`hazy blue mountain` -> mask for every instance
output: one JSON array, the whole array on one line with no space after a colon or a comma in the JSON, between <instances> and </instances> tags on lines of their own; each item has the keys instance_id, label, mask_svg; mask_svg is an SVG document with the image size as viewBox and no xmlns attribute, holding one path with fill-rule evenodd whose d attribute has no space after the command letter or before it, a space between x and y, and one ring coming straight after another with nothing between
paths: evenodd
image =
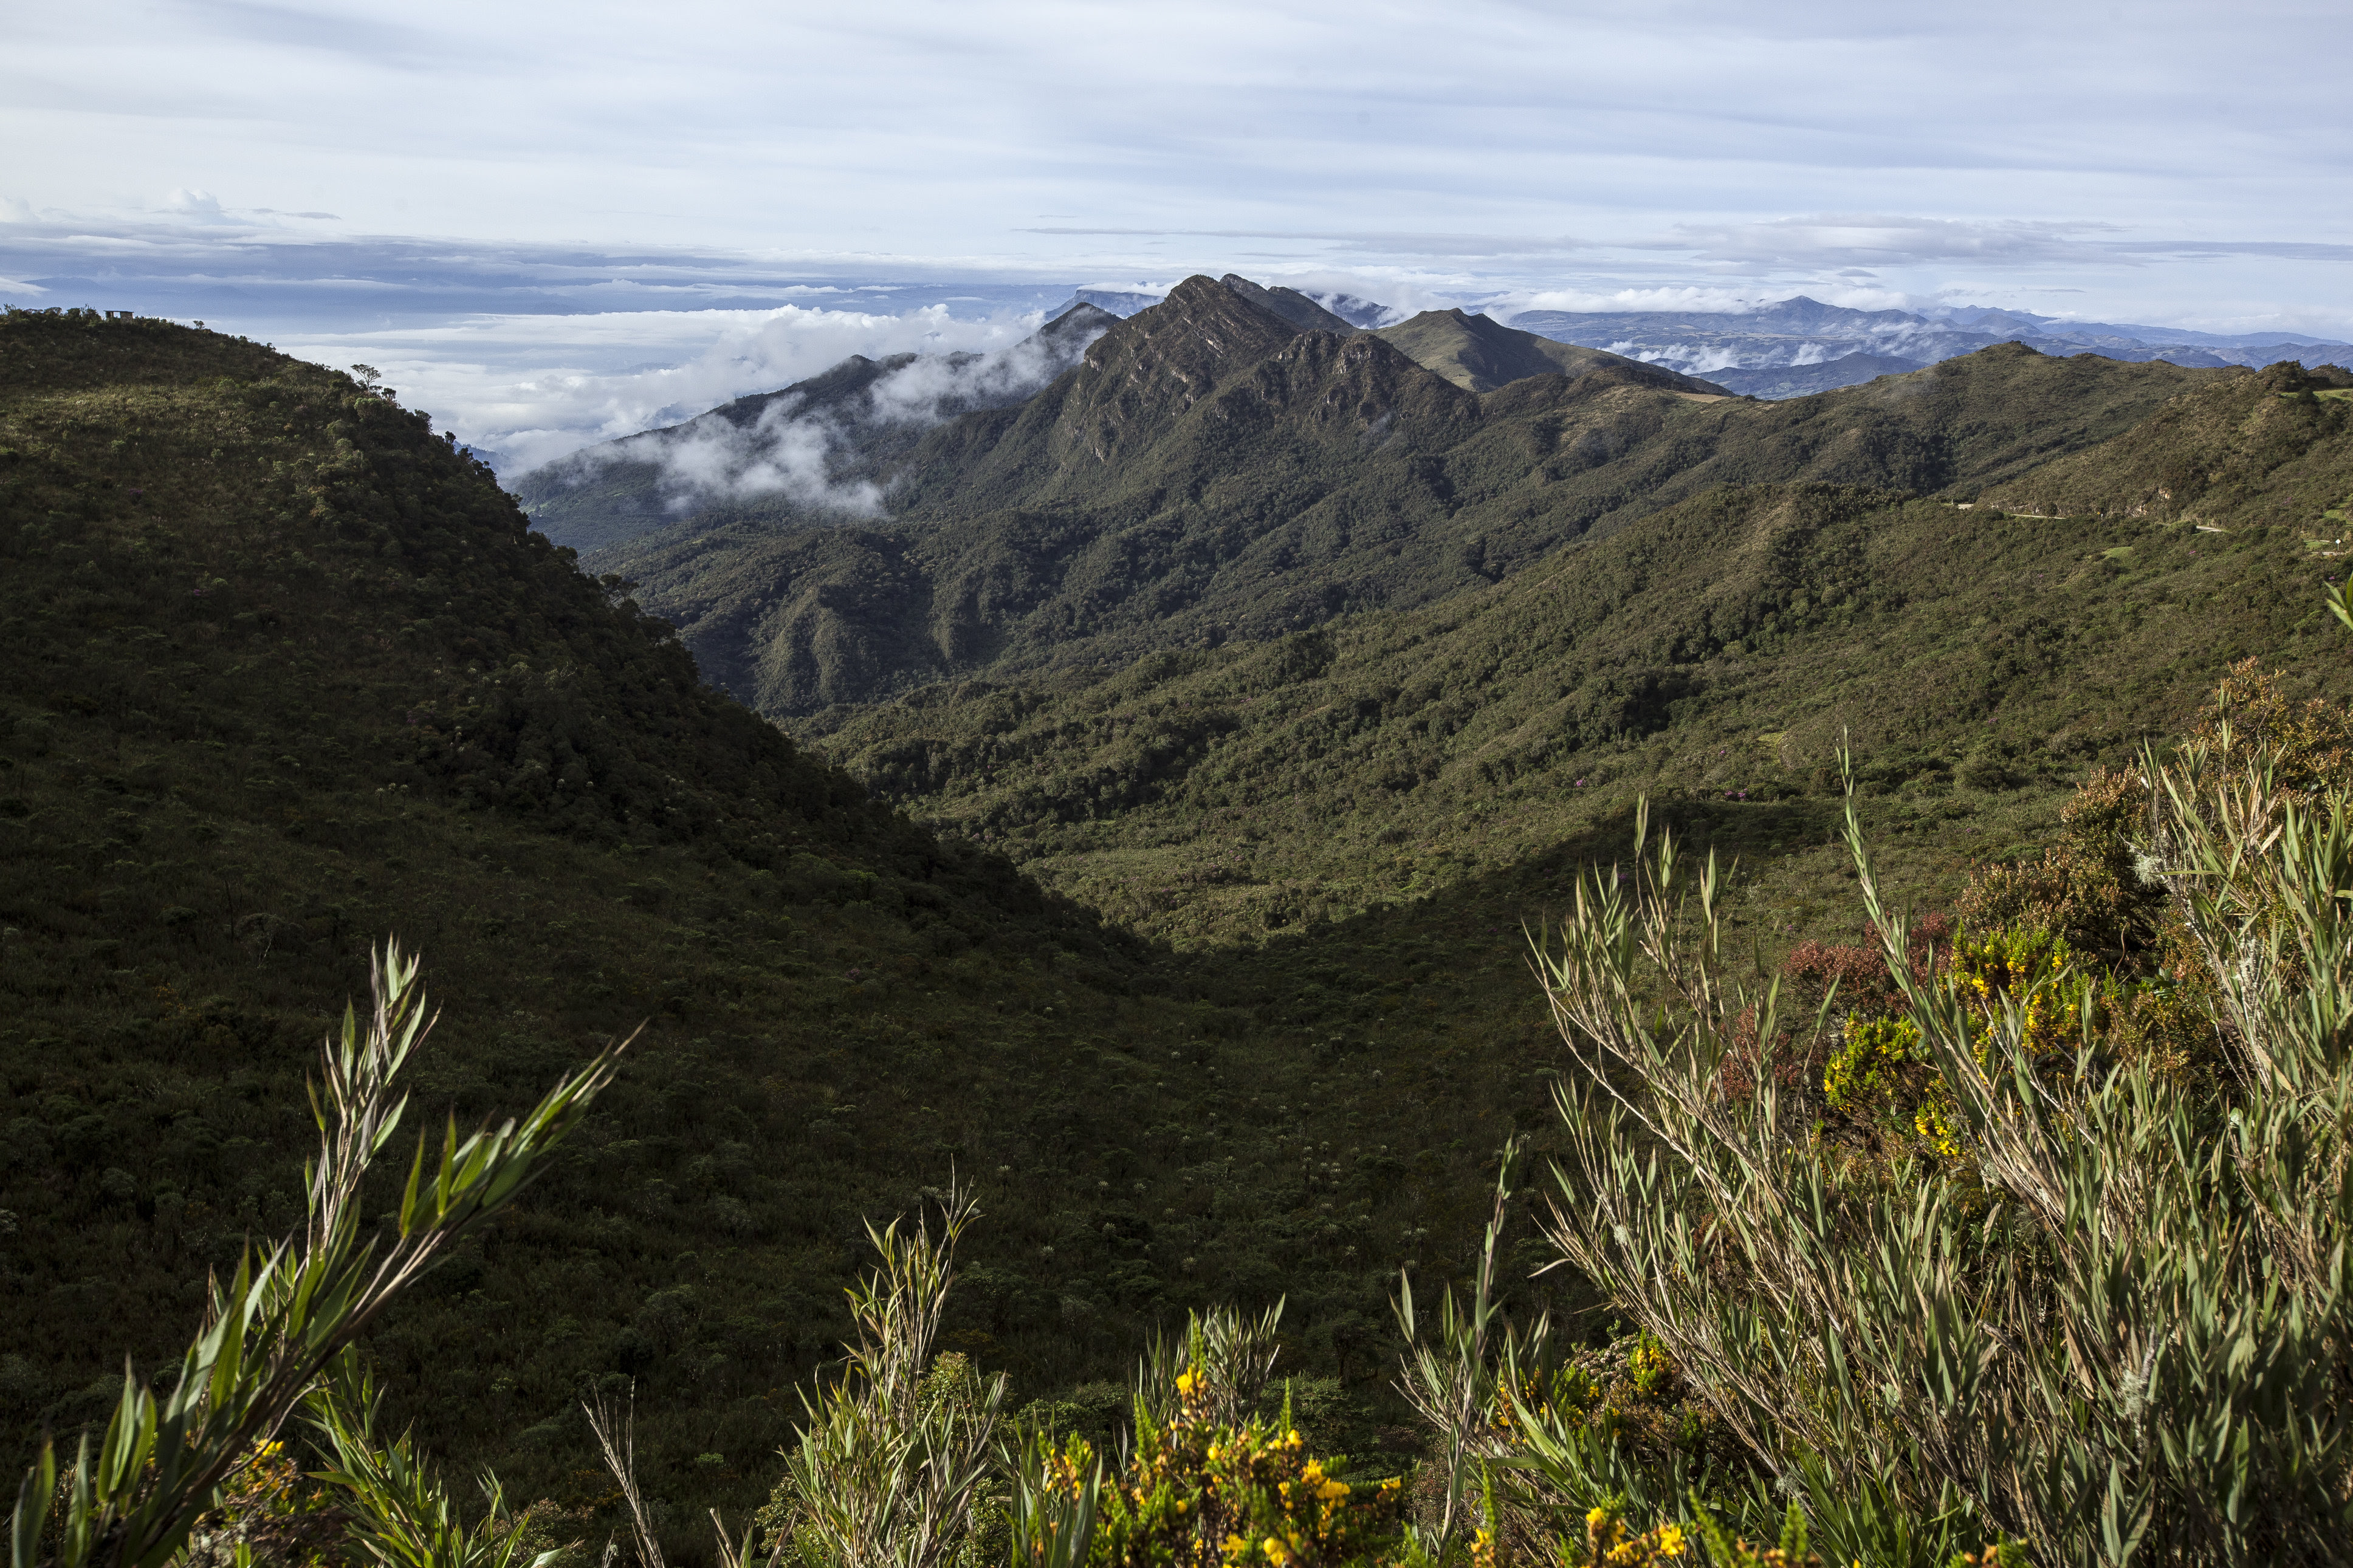
<instances>
[{"instance_id":1,"label":"hazy blue mountain","mask_svg":"<svg viewBox=\"0 0 2353 1568\"><path fill-rule=\"evenodd\" d=\"M2090 353L2132 363L2159 360L2186 367L2262 366L2290 358L2313 364L2353 361L2353 346L2274 333L2211 334L2161 327L2065 321L2024 311L1978 307L1938 310L1932 313L1856 310L1799 296L1741 311L1572 312L1543 310L1510 315L1509 323L1524 331L1644 360L1766 397L1797 396L1939 362L2004 342L2020 342L2049 356Z\"/></svg>"},{"instance_id":2,"label":"hazy blue mountain","mask_svg":"<svg viewBox=\"0 0 2353 1568\"><path fill-rule=\"evenodd\" d=\"M2089 338L2101 336L2155 344L2172 343L2232 348L2262 349L2284 343L2342 350L2349 345L2302 333L2271 331L2235 334L2206 333L2176 327L2148 325L2064 321L2043 317L2042 331L2048 335L2060 338Z\"/></svg>"}]
</instances>

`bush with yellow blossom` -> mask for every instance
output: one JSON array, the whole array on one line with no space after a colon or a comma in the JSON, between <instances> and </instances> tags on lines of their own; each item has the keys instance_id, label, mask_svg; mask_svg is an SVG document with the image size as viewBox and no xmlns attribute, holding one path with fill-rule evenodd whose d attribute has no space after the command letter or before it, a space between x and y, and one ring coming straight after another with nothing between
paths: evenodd
<instances>
[{"instance_id":1,"label":"bush with yellow blossom","mask_svg":"<svg viewBox=\"0 0 2353 1568\"><path fill-rule=\"evenodd\" d=\"M258 1561L303 1567L345 1561L340 1550L351 1517L326 1488L307 1477L282 1440L273 1439L254 1448L229 1476L215 1507L202 1515L189 1539L184 1561L191 1568Z\"/></svg>"},{"instance_id":2,"label":"bush with yellow blossom","mask_svg":"<svg viewBox=\"0 0 2353 1568\"><path fill-rule=\"evenodd\" d=\"M2038 926L2013 926L1985 931L1958 931L1935 967L1935 983L1967 1005L1973 1022L1972 1047L1981 1066L2003 1014L2012 1008L2022 1016L2025 1042L2037 1058L2072 1058L2081 1030L2081 1009L2088 1003L2105 1015L2106 994L2116 987L2078 977L2076 954L2063 937ZM1829 1108L1901 1137L1906 1131L1924 1147L1948 1160L1963 1152L1947 1093L1915 1023L1901 1013L1870 1016L1857 1011L1845 1018L1839 1047L1825 1063L1822 1086Z\"/></svg>"},{"instance_id":3,"label":"bush with yellow blossom","mask_svg":"<svg viewBox=\"0 0 2353 1568\"><path fill-rule=\"evenodd\" d=\"M1630 1529L1623 1518L1623 1505L1613 1500L1591 1508L1585 1516L1585 1537L1582 1542L1564 1541L1561 1556L1566 1568L1645 1568L1686 1558L1691 1553L1693 1540L1683 1526L1671 1521L1640 1532Z\"/></svg>"},{"instance_id":4,"label":"bush with yellow blossom","mask_svg":"<svg viewBox=\"0 0 2353 1568\"><path fill-rule=\"evenodd\" d=\"M1176 1378L1176 1407L1164 1422L1139 1400L1133 1448L1123 1470L1108 1475L1090 1443L1076 1436L1047 1458L1016 1532L1025 1556L1033 1563L1082 1562L1092 1568L1328 1568L1377 1561L1400 1540L1404 1494L1397 1478L1367 1482L1346 1479L1344 1461L1314 1455L1291 1424L1287 1401L1280 1419L1221 1423L1211 1413L1215 1394L1207 1379L1189 1366ZM1088 1537L1082 1549L1067 1543L1069 1532L1083 1528Z\"/></svg>"}]
</instances>

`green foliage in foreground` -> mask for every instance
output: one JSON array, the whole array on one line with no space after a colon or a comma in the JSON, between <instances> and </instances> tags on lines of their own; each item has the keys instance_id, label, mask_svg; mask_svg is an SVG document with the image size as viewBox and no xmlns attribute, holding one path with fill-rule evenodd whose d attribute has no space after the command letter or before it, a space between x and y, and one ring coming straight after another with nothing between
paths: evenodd
<instances>
[{"instance_id":1,"label":"green foliage in foreground","mask_svg":"<svg viewBox=\"0 0 2353 1568\"><path fill-rule=\"evenodd\" d=\"M393 1085L429 1026L415 983L417 965L388 942L375 968L374 1013L364 1028L347 1007L340 1039L328 1042L311 1108L321 1142L307 1173L306 1223L301 1235L244 1259L226 1288L214 1281L204 1330L189 1346L166 1394L160 1400L131 1372L102 1440L93 1449L87 1437L61 1484L53 1447L46 1441L20 1491L10 1532L15 1568L151 1568L178 1559L202 1517L218 1501L229 1475L304 1402L322 1394L328 1371L375 1319L475 1227L511 1203L612 1079L622 1047L613 1046L551 1089L528 1115L459 1139L452 1118L431 1166L420 1136L405 1185L383 1223L389 1235L364 1237L363 1186L371 1163L396 1134L409 1097ZM380 1462L361 1426L329 1416L328 1425L344 1456L345 1486L356 1495L374 1495L357 1475L404 1468L398 1447ZM414 1521L384 1521L381 1532L403 1538ZM423 1555L435 1564L462 1561L438 1546Z\"/></svg>"},{"instance_id":2,"label":"green foliage in foreground","mask_svg":"<svg viewBox=\"0 0 2353 1568\"><path fill-rule=\"evenodd\" d=\"M2109 1058L2095 1027L2092 976L2036 973L1989 995L1919 976L1905 920L1883 902L1858 826L1850 826L1862 895L1954 1130L1950 1157L1857 1162L1809 1132L1770 1073L1726 1095L1724 1068L1747 1041L1777 1036L1776 998L1733 980L1724 963L1713 866L1696 884L1665 840L1630 886L1588 881L1545 966L1546 984L1581 1070L1563 1092L1573 1144L1549 1234L1700 1385L1759 1468L1799 1483L1834 1555L1883 1563L1937 1563L1958 1536L2000 1524L2052 1563L2338 1561L2352 1521L2353 1410L2346 1397L2353 1306L2342 1268L2353 1204L2344 1138L2353 1108L2353 825L2340 772L2316 799L2288 789L2269 755L2241 770L2197 745L2152 777L2144 875L2163 886L2192 940L2232 1073L2202 1093L2148 1058ZM2074 1048L2053 1055L2035 1037L2036 1014L2064 1004L2081 1022ZM1655 1011L1627 1000L1655 983L1667 1004Z\"/></svg>"},{"instance_id":3,"label":"green foliage in foreground","mask_svg":"<svg viewBox=\"0 0 2353 1568\"><path fill-rule=\"evenodd\" d=\"M765 1532L765 1557L817 1565L983 1563L1137 1568L1173 1562L1314 1568L1349 1563L1667 1563L1704 1542L1715 1563L1810 1563L1809 1543L1870 1564L2328 1563L2353 1522L2344 1230L2353 1217L2341 1133L2353 1113L2353 799L2342 786L2342 744L2319 782L2293 742L2237 749L2228 727L2149 771L2151 812L2138 875L2161 888L2193 946L2234 1076L2220 1091L2102 1051L2090 976L2026 972L1992 993L1920 975L1907 923L1885 909L1856 816L1847 840L1903 1016L1926 1048L1955 1134L1942 1159L1860 1160L1785 1117L1778 1075L1725 1069L1782 1035L1777 987L1752 991L1725 965L1714 864L1693 889L1672 837L1636 860L1634 883L1592 872L1542 952L1541 979L1577 1070L1558 1097L1569 1150L1546 1235L1643 1330L1626 1359L1639 1397L1684 1378L1737 1445L1649 1441L1554 1342L1550 1319L1504 1321L1493 1293L1514 1152L1508 1147L1471 1300L1421 1340L1409 1278L1397 1309L1409 1345L1398 1385L1426 1429L1419 1480L1363 1483L1291 1427L1248 1414L1274 1356L1274 1317L1198 1316L1180 1348L1147 1359L1120 1462L1043 1432L997 1446L1006 1386L934 1352L969 1198L946 1194L943 1228L871 1232L884 1266L852 1299L861 1334L843 1376L811 1400ZM521 1126L444 1149L441 1176L420 1208L421 1145L375 1293L289 1290L257 1331L222 1299L164 1411L230 1412L238 1423L154 1447L153 1399L133 1381L98 1458L77 1466L58 1532L43 1536L56 1471L46 1457L22 1489L16 1534L19 1563L160 1562L221 1502L225 1481L298 1398L317 1399L355 1545L385 1562L504 1563L518 1552L525 1519L464 1529L404 1442L376 1452L371 1396L321 1379L354 1322L415 1281L437 1235L495 1208L611 1076L600 1058ZM398 1118L388 1083L417 1035L406 967L388 955L374 1026L331 1051L308 1253L343 1273L360 1177ZM634 1440L593 1415L649 1568L666 1560L635 1475ZM2055 994L2081 1023L2073 1056L2045 1050L2034 1020ZM739 1568L764 1555L760 1528L736 1545L721 1521L721 1558ZM292 1373L278 1345L311 1351Z\"/></svg>"}]
</instances>

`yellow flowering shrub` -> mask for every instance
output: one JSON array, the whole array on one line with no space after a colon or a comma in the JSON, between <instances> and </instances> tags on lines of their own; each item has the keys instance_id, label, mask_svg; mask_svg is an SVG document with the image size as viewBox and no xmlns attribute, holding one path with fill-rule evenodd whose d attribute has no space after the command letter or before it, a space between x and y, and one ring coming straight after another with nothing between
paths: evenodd
<instances>
[{"instance_id":1,"label":"yellow flowering shrub","mask_svg":"<svg viewBox=\"0 0 2353 1568\"><path fill-rule=\"evenodd\" d=\"M2072 1057L2080 1033L2081 993L2063 980L2078 961L2065 939L2042 928L2022 925L1981 932L1957 931L1933 982L1967 1001L1973 1018L1973 1047L1980 1063L1986 1061L1995 1022L2012 1006L2023 1009L2027 1048L2033 1057ZM1901 1137L1907 1130L1918 1145L1949 1161L1963 1154L1945 1087L1927 1058L1917 1026L1900 1013L1869 1016L1859 1012L1846 1017L1839 1047L1825 1063L1822 1087L1830 1109ZM2096 1024L2105 1020L2114 986L2095 996Z\"/></svg>"},{"instance_id":2,"label":"yellow flowering shrub","mask_svg":"<svg viewBox=\"0 0 2353 1568\"><path fill-rule=\"evenodd\" d=\"M191 1568L233 1564L242 1555L251 1561L284 1564L290 1568L317 1568L348 1560L341 1550L348 1519L326 1488L309 1479L280 1441L274 1440L256 1447L228 1474L216 1505L202 1516L181 1560Z\"/></svg>"},{"instance_id":3,"label":"yellow flowering shrub","mask_svg":"<svg viewBox=\"0 0 2353 1568\"><path fill-rule=\"evenodd\" d=\"M1643 1568L1650 1564L1671 1563L1689 1555L1692 1542L1683 1526L1670 1521L1645 1532L1633 1532L1624 1522L1621 1505L1607 1503L1591 1509L1587 1514L1584 1542L1564 1541L1561 1556L1565 1568Z\"/></svg>"},{"instance_id":4,"label":"yellow flowering shrub","mask_svg":"<svg viewBox=\"0 0 2353 1568\"><path fill-rule=\"evenodd\" d=\"M1176 1378L1177 1412L1164 1425L1141 1414L1134 1448L1124 1473L1105 1478L1086 1561L1090 1568L1330 1568L1377 1560L1400 1540L1405 1495L1398 1479L1365 1482L1346 1479L1342 1460L1314 1456L1288 1422L1250 1418L1237 1427L1210 1419L1201 1382L1189 1369ZM1075 1500L1099 1463L1091 1444L1075 1436L1048 1461L1045 1489Z\"/></svg>"},{"instance_id":5,"label":"yellow flowering shrub","mask_svg":"<svg viewBox=\"0 0 2353 1568\"><path fill-rule=\"evenodd\" d=\"M1639 1334L1626 1359L1629 1377L1638 1394L1651 1396L1663 1395L1672 1390L1675 1378L1675 1369L1672 1359L1658 1340L1647 1332Z\"/></svg>"},{"instance_id":6,"label":"yellow flowering shrub","mask_svg":"<svg viewBox=\"0 0 2353 1568\"><path fill-rule=\"evenodd\" d=\"M2007 1004L2024 1006L2027 1047L2031 1054L2073 1053L2079 1032L2077 1003L2055 981L2075 963L2075 954L2063 939L2037 927L2008 927L1974 936L1966 931L1956 936L1944 982L1971 1005L1979 1029L1978 1053L1982 1060L1985 1034Z\"/></svg>"},{"instance_id":7,"label":"yellow flowering shrub","mask_svg":"<svg viewBox=\"0 0 2353 1568\"><path fill-rule=\"evenodd\" d=\"M1901 1015L1869 1017L1851 1013L1845 1021L1841 1047L1825 1064L1823 1089L1831 1108L1860 1117L1874 1111L1910 1089L1915 1091L1925 1067L1918 1029Z\"/></svg>"}]
</instances>

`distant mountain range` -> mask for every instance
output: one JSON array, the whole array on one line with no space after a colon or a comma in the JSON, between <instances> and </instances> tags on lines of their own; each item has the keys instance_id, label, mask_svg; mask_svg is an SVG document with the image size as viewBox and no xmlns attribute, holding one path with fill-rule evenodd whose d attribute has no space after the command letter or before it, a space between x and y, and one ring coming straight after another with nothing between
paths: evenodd
<instances>
[{"instance_id":1,"label":"distant mountain range","mask_svg":"<svg viewBox=\"0 0 2353 1568\"><path fill-rule=\"evenodd\" d=\"M1703 374L1738 393L1769 398L1797 396L1909 371L2004 342L2018 342L2051 356L2091 353L2128 363L2162 360L2184 367L2262 366L2284 360L2353 364L2353 346L2293 334L2209 334L2163 327L2067 321L2015 311L1971 309L1942 316L1837 307L1800 296L1740 313L1525 311L1508 318L1520 330Z\"/></svg>"},{"instance_id":2,"label":"distant mountain range","mask_svg":"<svg viewBox=\"0 0 2353 1568\"><path fill-rule=\"evenodd\" d=\"M1606 352L1707 378L1736 395L1775 399L1800 396L1914 370L2002 342L2021 342L2047 355L2094 354L2126 362L2163 361L2186 367L2262 366L2284 361L2353 365L2353 345L2295 333L2217 334L2149 324L2082 322L1998 307L1936 308L1925 312L1856 310L1799 296L1741 311L1586 312L1491 310L1491 317L1522 332ZM1286 289L1268 291L1294 297L1354 327L1369 330L1396 325L1406 312L1345 294L1312 295ZM1159 302L1159 295L1081 289L1070 303L1087 302L1124 318Z\"/></svg>"},{"instance_id":3,"label":"distant mountain range","mask_svg":"<svg viewBox=\"0 0 2353 1568\"><path fill-rule=\"evenodd\" d=\"M997 355L851 357L816 376L780 390L742 397L682 423L592 447L517 477L509 487L551 540L586 551L617 545L714 507L735 505L840 519L880 517L886 489L907 482L902 469L926 431L967 414L1018 405L1073 368L1086 349L1121 321L1166 313L1170 297L1082 290L1030 339ZM1577 376L1603 369L1628 384L1704 396L1728 396L1725 387L1612 353L1559 342L1457 310L1424 312L1369 334L1465 391L1482 394L1529 376ZM1261 331L1359 334L1358 323L1326 308L1328 301L1371 321L1400 313L1345 296L1314 297L1229 274L1194 302L1241 300L1250 326L1232 341L1255 342ZM1142 309L1115 311L1103 302Z\"/></svg>"},{"instance_id":4,"label":"distant mountain range","mask_svg":"<svg viewBox=\"0 0 2353 1568\"><path fill-rule=\"evenodd\" d=\"M848 361L818 378L549 466L514 485L535 525L677 626L709 679L767 715L831 729L849 710L939 682L1124 666L1146 654L1280 637L1366 611L1404 611L1490 585L1577 542L1599 540L1720 487L1831 483L1965 502L2116 437L2196 387L2253 379L2239 366L2196 368L1995 342L1919 371L1894 353L1864 356L1891 380L1821 392L1839 363L1786 363L1761 374L1786 402L1736 396L1721 383L1457 310L1429 311L1366 331L1315 297L1230 276L1192 278L1130 317L1080 300L994 371L942 360ZM2353 482L2328 465L2226 503L2160 461L2134 458L2068 480L2071 506L2156 519L2192 507L2317 521ZM1939 351L1961 333L1901 312L1854 312L1805 300L1743 319L1795 336L1851 329ZM2220 447L2200 472L2223 472L2232 461Z\"/></svg>"}]
</instances>

